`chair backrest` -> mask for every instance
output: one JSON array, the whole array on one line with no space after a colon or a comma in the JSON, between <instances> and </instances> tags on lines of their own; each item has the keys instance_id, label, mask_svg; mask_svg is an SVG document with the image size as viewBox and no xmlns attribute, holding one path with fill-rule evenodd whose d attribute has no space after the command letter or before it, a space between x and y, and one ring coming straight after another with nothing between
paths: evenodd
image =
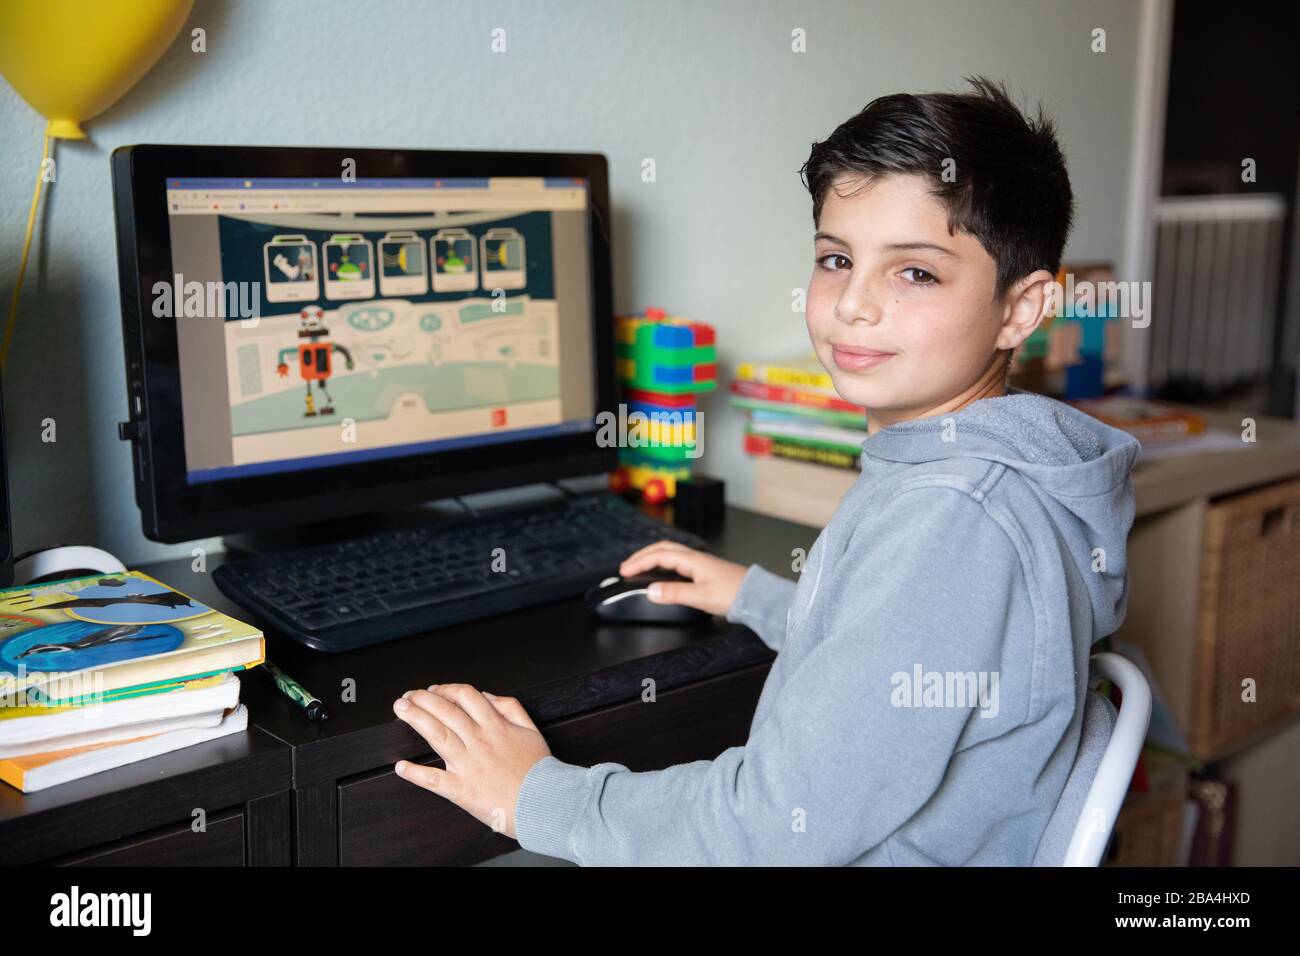
<instances>
[{"instance_id":1,"label":"chair backrest","mask_svg":"<svg viewBox=\"0 0 1300 956\"><path fill-rule=\"evenodd\" d=\"M1149 726L1151 711L1151 691L1139 668L1115 653L1100 653L1091 657L1089 683L1102 679L1113 681L1121 690L1121 705L1118 715L1110 702L1095 691L1087 690L1079 748L1061 796L1038 847L1033 866L1096 866L1100 863L1128 788Z\"/></svg>"},{"instance_id":2,"label":"chair backrest","mask_svg":"<svg viewBox=\"0 0 1300 956\"><path fill-rule=\"evenodd\" d=\"M1114 706L1097 691L1086 688L1081 736L1075 759L1069 773L1062 793L1036 850L1033 866L1062 866L1075 829L1082 815L1089 791L1113 731L1117 718Z\"/></svg>"}]
</instances>

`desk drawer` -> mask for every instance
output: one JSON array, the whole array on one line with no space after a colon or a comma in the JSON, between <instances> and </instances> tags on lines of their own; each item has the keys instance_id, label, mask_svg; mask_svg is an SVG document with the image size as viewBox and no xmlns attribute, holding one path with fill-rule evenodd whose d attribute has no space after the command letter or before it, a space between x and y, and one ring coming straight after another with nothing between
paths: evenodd
<instances>
[{"instance_id":1,"label":"desk drawer","mask_svg":"<svg viewBox=\"0 0 1300 956\"><path fill-rule=\"evenodd\" d=\"M237 809L209 816L205 832L195 833L188 822L162 828L104 844L50 861L47 865L64 866L245 866L245 830L243 813Z\"/></svg>"},{"instance_id":2,"label":"desk drawer","mask_svg":"<svg viewBox=\"0 0 1300 956\"><path fill-rule=\"evenodd\" d=\"M614 760L636 771L659 769L679 763L714 757L729 747L743 744L770 664L765 664L660 694L655 703L629 702L549 725L542 730L554 754L562 760L585 765ZM399 778L389 769L341 780L338 789L339 865L468 865L518 848L516 842L494 832L452 804ZM417 762L441 765L437 757L427 756Z\"/></svg>"}]
</instances>

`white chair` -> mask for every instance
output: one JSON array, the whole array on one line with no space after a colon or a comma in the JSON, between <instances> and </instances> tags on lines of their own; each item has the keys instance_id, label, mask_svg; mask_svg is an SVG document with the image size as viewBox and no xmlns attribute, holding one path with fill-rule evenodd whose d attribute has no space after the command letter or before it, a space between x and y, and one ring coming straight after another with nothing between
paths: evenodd
<instances>
[{"instance_id":1,"label":"white chair","mask_svg":"<svg viewBox=\"0 0 1300 956\"><path fill-rule=\"evenodd\" d=\"M1118 715L1110 702L1094 690L1087 690L1079 748L1059 801L1034 857L1034 866L1099 866L1145 741L1152 710L1151 690L1142 672L1132 662L1115 653L1104 652L1091 656L1089 686L1103 678L1116 684L1123 694Z\"/></svg>"}]
</instances>

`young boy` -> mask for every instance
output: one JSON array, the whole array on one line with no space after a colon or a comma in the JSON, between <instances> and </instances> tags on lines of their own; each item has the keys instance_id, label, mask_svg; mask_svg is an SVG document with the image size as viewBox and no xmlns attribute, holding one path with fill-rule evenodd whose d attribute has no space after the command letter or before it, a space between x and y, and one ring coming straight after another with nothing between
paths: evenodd
<instances>
[{"instance_id":1,"label":"young boy","mask_svg":"<svg viewBox=\"0 0 1300 956\"><path fill-rule=\"evenodd\" d=\"M691 582L662 585L657 600L694 605L750 627L778 653L757 705L748 742L714 758L641 774L610 762L582 768L555 759L518 702L454 684L409 693L394 706L445 760L447 770L398 763L397 772L516 837L524 848L585 864L1030 865L1078 747L1090 646L1122 623L1127 600L1125 540L1135 512L1129 473L1138 449L1134 439L1061 403L1006 387L1011 354L1042 320L1073 214L1067 169L1049 120L1026 120L1000 86L976 78L972 94L889 95L874 101L815 146L803 171L813 198L815 261L807 302L808 335L841 396L868 410L861 474L812 548L797 585L756 565L744 567L664 541L626 559L624 576L660 565L683 573Z\"/></svg>"}]
</instances>

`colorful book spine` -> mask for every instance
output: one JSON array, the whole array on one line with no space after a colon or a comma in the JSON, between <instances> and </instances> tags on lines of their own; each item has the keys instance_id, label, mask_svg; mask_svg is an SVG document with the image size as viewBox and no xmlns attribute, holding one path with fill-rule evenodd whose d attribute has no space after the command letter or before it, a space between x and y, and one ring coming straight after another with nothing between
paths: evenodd
<instances>
[{"instance_id":1,"label":"colorful book spine","mask_svg":"<svg viewBox=\"0 0 1300 956\"><path fill-rule=\"evenodd\" d=\"M865 428L846 428L841 426L818 423L802 416L754 410L751 414L750 429L758 433L777 435L797 440L805 440L838 445L851 449L859 449L868 436Z\"/></svg>"},{"instance_id":2,"label":"colorful book spine","mask_svg":"<svg viewBox=\"0 0 1300 956\"><path fill-rule=\"evenodd\" d=\"M828 395L823 392L790 386L771 385L760 382L745 380L733 380L728 387L734 396L771 402L777 402L799 407L846 412L861 418L865 418L865 409L841 398L836 394Z\"/></svg>"},{"instance_id":3,"label":"colorful book spine","mask_svg":"<svg viewBox=\"0 0 1300 956\"><path fill-rule=\"evenodd\" d=\"M755 412L760 412L785 415L799 419L844 427L866 429L865 413L841 411L827 408L819 408L744 397L733 395L731 401L732 406Z\"/></svg>"},{"instance_id":4,"label":"colorful book spine","mask_svg":"<svg viewBox=\"0 0 1300 956\"><path fill-rule=\"evenodd\" d=\"M738 379L776 386L785 386L816 390L828 395L837 395L831 376L814 358L810 361L806 361L798 365L740 363L737 368L736 375Z\"/></svg>"},{"instance_id":5,"label":"colorful book spine","mask_svg":"<svg viewBox=\"0 0 1300 956\"><path fill-rule=\"evenodd\" d=\"M839 446L814 442L794 440L782 437L760 434L747 429L744 438L744 448L747 454L785 458L844 469L859 470L861 451L853 452Z\"/></svg>"}]
</instances>

